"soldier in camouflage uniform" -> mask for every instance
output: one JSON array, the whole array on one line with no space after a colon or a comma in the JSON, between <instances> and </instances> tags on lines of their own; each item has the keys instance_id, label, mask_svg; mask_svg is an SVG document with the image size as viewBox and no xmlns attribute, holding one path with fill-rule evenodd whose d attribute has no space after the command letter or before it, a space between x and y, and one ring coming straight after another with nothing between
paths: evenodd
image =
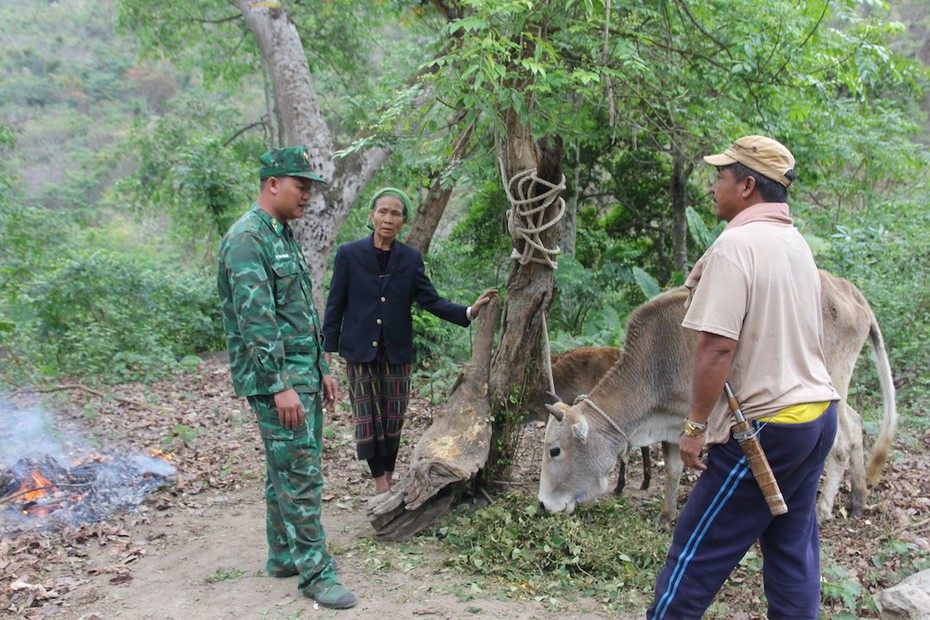
<instances>
[{"instance_id":1,"label":"soldier in camouflage uniform","mask_svg":"<svg viewBox=\"0 0 930 620\"><path fill-rule=\"evenodd\" d=\"M261 188L257 202L230 228L221 243L218 255L218 286L229 353L232 379L237 396L245 396L256 416L266 457L266 531L269 549L266 571L275 578L299 575L299 589L324 607L343 609L356 605L356 596L339 583L333 558L327 553L321 517L321 493L323 482L321 468L323 403L333 405L339 396L323 354L320 323L312 298L312 286L306 261L287 221L301 217L311 197L312 183L325 181L313 171L307 147L292 147L269 151L260 157Z\"/></svg>"}]
</instances>

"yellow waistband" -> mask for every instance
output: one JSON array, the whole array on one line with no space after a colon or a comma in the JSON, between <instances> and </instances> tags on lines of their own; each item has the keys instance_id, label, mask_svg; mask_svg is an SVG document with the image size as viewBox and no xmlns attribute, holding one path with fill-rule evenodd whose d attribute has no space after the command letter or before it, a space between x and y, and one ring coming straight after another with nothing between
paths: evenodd
<instances>
[{"instance_id":1,"label":"yellow waistband","mask_svg":"<svg viewBox=\"0 0 930 620\"><path fill-rule=\"evenodd\" d=\"M818 418L829 406L832 401L824 401L826 402L808 403L800 404L787 407L779 411L774 415L758 418L757 421L762 422L769 422L783 424L798 424L812 421Z\"/></svg>"}]
</instances>

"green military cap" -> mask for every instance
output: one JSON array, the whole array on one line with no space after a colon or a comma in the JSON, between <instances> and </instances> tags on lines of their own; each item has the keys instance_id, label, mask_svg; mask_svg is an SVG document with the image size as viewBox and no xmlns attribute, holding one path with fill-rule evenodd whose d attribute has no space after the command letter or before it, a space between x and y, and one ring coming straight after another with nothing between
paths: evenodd
<instances>
[{"instance_id":1,"label":"green military cap","mask_svg":"<svg viewBox=\"0 0 930 620\"><path fill-rule=\"evenodd\" d=\"M312 170L311 156L309 150L306 146L296 146L270 150L260 156L261 165L259 175L261 180L274 176L293 176L307 178L317 182L327 183L324 179Z\"/></svg>"}]
</instances>

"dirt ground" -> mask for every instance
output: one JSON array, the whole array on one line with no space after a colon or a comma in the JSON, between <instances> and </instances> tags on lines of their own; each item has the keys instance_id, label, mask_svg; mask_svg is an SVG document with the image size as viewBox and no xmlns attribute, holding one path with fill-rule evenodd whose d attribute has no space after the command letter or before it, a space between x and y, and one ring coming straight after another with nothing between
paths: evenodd
<instances>
[{"instance_id":1,"label":"dirt ground","mask_svg":"<svg viewBox=\"0 0 930 620\"><path fill-rule=\"evenodd\" d=\"M345 402L326 418L324 525L344 583L358 594L358 607L340 612L319 609L296 590L296 577L276 580L265 575L264 507L262 499L263 467L261 448L246 402L233 396L223 356L211 356L187 376L150 385L128 384L93 391L76 384L45 392L15 391L6 406L20 409L40 407L54 416L59 438L72 444L78 436L97 449L140 451L156 448L169 452L177 469L175 484L149 497L137 512L111 517L104 522L56 531L11 526L0 519L0 616L70 620L267 618L272 619L317 618L569 618L609 617L597 601L586 599L551 601L545 596L508 598L498 585L456 573L442 565L443 552L428 536L397 544L376 540L364 508L373 489L363 464L355 461L350 416ZM863 582L873 554L887 548L889 532L926 551L930 494L921 472L927 470L930 432L919 441L899 447L883 479L897 482L880 484L865 517L833 520L823 528L824 545L848 547L850 578ZM531 424L511 491L523 489L532 497L538 484L539 428ZM412 400L406 433L409 443L402 451L402 462L436 411L423 397ZM637 492L638 460L628 486L633 497L662 492L662 472L655 469L651 491ZM749 610L737 618L759 617ZM397 472L402 475L407 463L401 462Z\"/></svg>"},{"instance_id":2,"label":"dirt ground","mask_svg":"<svg viewBox=\"0 0 930 620\"><path fill-rule=\"evenodd\" d=\"M210 357L182 383L175 379L152 385L129 384L105 389L106 398L75 384L45 393L16 392L8 406L51 412L59 435L66 437L70 448L79 435L96 449L142 451L156 448L169 453L177 470L176 484L148 498L137 512L115 516L103 522L59 531L42 531L38 522L27 528L0 522L0 616L59 619L63 620L268 618L281 619L326 617L353 618L564 618L597 616L598 604L593 601L574 601L572 611L532 600L512 601L479 582L444 568L436 543L416 538L403 544L378 541L366 517L365 505L374 490L363 464L355 460L350 418L345 401L326 419L324 526L343 581L360 599L355 609L336 612L319 608L297 590L297 578L273 579L264 573L265 556L262 449L246 402L233 396L223 355ZM407 428L408 444L402 454L398 474L404 472L411 445L429 424L433 409L423 397L412 400ZM527 479L528 494L538 482Z\"/></svg>"},{"instance_id":3,"label":"dirt ground","mask_svg":"<svg viewBox=\"0 0 930 620\"><path fill-rule=\"evenodd\" d=\"M88 584L69 607L53 617L73 619L111 618L208 620L224 618L260 618L281 619L327 617L371 619L376 618L556 618L539 604L499 600L469 593L469 584L449 574L436 574L418 555L397 549L398 545L367 542L359 548L356 541L372 537L372 530L358 502L348 498L340 507L332 500L324 517L329 543L337 558L342 580L360 597L356 608L338 612L322 609L296 591L297 578L274 579L264 575L264 505L257 501L254 488L227 494L212 494L196 509L162 512L133 532L133 538L147 550L144 557L138 560L129 583L114 585L104 576Z\"/></svg>"}]
</instances>

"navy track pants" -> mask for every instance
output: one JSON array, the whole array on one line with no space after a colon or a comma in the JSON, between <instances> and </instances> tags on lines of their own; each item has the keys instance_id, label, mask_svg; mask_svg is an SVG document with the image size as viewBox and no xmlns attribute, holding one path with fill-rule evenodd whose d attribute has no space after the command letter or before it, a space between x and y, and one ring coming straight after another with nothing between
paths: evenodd
<instances>
[{"instance_id":1,"label":"navy track pants","mask_svg":"<svg viewBox=\"0 0 930 620\"><path fill-rule=\"evenodd\" d=\"M728 443L713 446L708 450L707 470L702 473L677 522L665 565L659 576L654 600L646 618L668 620L700 619L733 569L757 539L760 543L763 560L763 577L769 619L817 620L820 606L820 548L815 506L819 479L836 434L837 415L835 402L816 420L800 424L757 424L758 435L788 507L787 514L773 517L737 442L732 437Z\"/></svg>"}]
</instances>

